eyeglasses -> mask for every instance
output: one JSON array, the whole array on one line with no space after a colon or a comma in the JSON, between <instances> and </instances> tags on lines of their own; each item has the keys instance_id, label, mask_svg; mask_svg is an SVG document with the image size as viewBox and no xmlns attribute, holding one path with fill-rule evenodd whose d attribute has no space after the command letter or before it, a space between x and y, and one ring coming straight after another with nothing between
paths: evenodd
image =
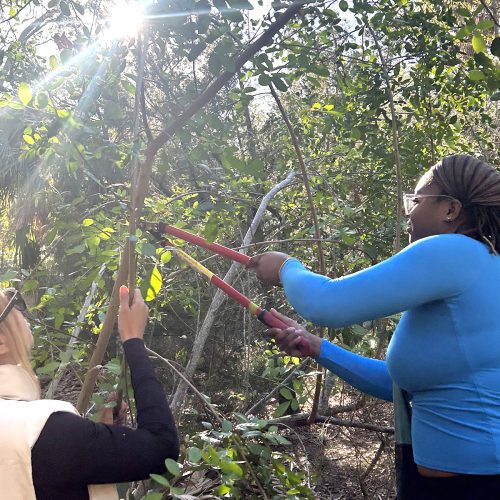
<instances>
[{"instance_id":1,"label":"eyeglasses","mask_svg":"<svg viewBox=\"0 0 500 500\"><path fill-rule=\"evenodd\" d=\"M3 291L4 295L8 298L9 302L5 308L0 314L0 321L1 323L13 308L14 308L23 313L27 310L26 304L19 291L13 288L9 288Z\"/></svg>"},{"instance_id":2,"label":"eyeglasses","mask_svg":"<svg viewBox=\"0 0 500 500\"><path fill-rule=\"evenodd\" d=\"M451 196L442 194L419 194L407 193L403 195L403 203L405 214L408 216L418 203L420 199L424 198L437 197L442 197L451 199L457 201L456 199Z\"/></svg>"}]
</instances>

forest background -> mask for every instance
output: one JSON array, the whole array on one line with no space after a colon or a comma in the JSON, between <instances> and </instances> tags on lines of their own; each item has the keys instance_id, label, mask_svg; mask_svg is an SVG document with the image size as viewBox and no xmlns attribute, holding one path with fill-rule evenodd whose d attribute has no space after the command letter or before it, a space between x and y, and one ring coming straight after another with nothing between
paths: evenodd
<instances>
[{"instance_id":1,"label":"forest background","mask_svg":"<svg viewBox=\"0 0 500 500\"><path fill-rule=\"evenodd\" d=\"M335 277L354 272L385 259L406 244L401 193L412 190L419 175L447 153L471 153L498 167L500 78L499 1L399 0L251 3L247 0L161 0L147 4L114 4L108 0L2 0L0 24L0 286L18 286L30 302L35 337L34 366L49 397L70 399L90 416L116 386L123 387L132 409L114 325L117 286L134 275L150 307L151 323L145 338L181 428L182 454L178 464L169 460L166 475L120 489L131 498L390 498L393 493L391 407L361 396L310 362L280 355L262 336L263 326L238 305L224 298L137 225L140 216L149 221L165 221L249 254L272 249L295 255L313 270ZM263 286L240 267L188 244L185 249L258 303L292 314L281 290ZM382 357L398 317L394 317L341 329L317 332L365 356Z\"/></svg>"}]
</instances>

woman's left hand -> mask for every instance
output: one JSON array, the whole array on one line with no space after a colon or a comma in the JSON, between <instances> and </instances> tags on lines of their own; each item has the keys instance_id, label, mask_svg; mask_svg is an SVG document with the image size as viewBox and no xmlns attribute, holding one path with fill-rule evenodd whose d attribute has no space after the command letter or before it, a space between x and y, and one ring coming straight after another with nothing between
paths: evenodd
<instances>
[{"instance_id":1,"label":"woman's left hand","mask_svg":"<svg viewBox=\"0 0 500 500\"><path fill-rule=\"evenodd\" d=\"M123 425L127 425L127 415L128 405L123 401L121 401L121 405L117 415L114 417L114 407L104 407L99 411L98 422L110 425L112 424ZM111 392L106 399L107 403L111 402L115 402L117 400L117 396L116 392Z\"/></svg>"}]
</instances>

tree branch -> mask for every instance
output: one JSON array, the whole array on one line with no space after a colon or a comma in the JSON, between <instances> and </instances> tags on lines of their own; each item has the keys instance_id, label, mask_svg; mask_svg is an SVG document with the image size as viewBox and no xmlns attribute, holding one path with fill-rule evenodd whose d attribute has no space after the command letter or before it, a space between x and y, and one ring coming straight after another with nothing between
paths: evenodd
<instances>
[{"instance_id":1,"label":"tree branch","mask_svg":"<svg viewBox=\"0 0 500 500\"><path fill-rule=\"evenodd\" d=\"M221 290L217 290L199 331L196 337L194 346L188 363L186 367L186 373L188 377L192 377L197 367L204 349L205 344L217 314L218 310L225 300L226 296ZM266 208L266 207L275 194L290 184L294 180L295 173L291 172L285 179L273 187L263 198L251 224L243 240L243 246L250 243L260 223ZM182 382L180 382L172 400L172 411L179 416L187 390L187 386ZM224 277L225 282L231 284L237 276L238 268L237 264L233 263Z\"/></svg>"},{"instance_id":2,"label":"tree branch","mask_svg":"<svg viewBox=\"0 0 500 500\"><path fill-rule=\"evenodd\" d=\"M387 90L391 113L392 137L393 146L396 166L397 196L396 232L395 247L396 252L400 251L401 247L401 231L403 195L401 168L397 122L397 116L395 108L393 92L392 91L387 64L377 36L366 17L365 22L374 40L381 62L383 75L386 82Z\"/></svg>"},{"instance_id":3,"label":"tree branch","mask_svg":"<svg viewBox=\"0 0 500 500\"><path fill-rule=\"evenodd\" d=\"M304 160L298 140L285 110L277 93L272 84L269 85L271 93L277 104L290 135L297 157L300 167L306 192L315 231L315 238L317 242L317 251L320 273L326 275L326 268L324 252L321 239L321 233L310 185ZM322 384L322 372L320 371L316 378L315 391L313 398L313 402L311 410L311 422L313 421L318 410L320 396ZM323 336L323 331L321 330L321 336Z\"/></svg>"}]
</instances>

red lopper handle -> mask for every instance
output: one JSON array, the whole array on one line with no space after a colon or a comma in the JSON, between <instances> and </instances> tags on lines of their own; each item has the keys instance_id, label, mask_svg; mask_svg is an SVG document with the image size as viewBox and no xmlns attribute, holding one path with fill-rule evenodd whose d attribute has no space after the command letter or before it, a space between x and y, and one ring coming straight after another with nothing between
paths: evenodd
<instances>
[{"instance_id":1,"label":"red lopper handle","mask_svg":"<svg viewBox=\"0 0 500 500\"><path fill-rule=\"evenodd\" d=\"M246 265L251 258L246 255L224 246L217 243L210 243L201 237L189 232L164 223L159 223L158 227L161 232L167 233L178 238L214 252L220 255L228 258L241 264Z\"/></svg>"}]
</instances>

